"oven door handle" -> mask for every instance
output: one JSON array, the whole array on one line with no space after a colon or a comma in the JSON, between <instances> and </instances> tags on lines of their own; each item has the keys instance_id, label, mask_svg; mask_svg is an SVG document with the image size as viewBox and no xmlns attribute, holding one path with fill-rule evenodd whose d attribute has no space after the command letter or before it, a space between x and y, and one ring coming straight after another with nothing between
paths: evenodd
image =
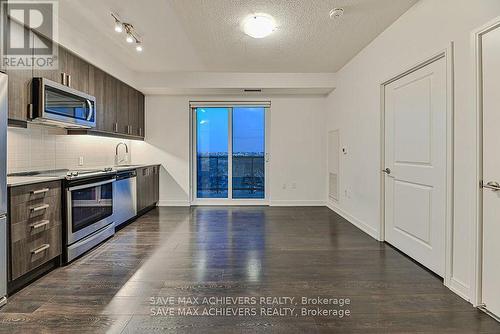
<instances>
[{"instance_id":1,"label":"oven door handle","mask_svg":"<svg viewBox=\"0 0 500 334\"><path fill-rule=\"evenodd\" d=\"M70 187L66 190L71 191L77 190L84 189L95 187L111 183L115 182L116 180L114 177L113 179L107 180L100 182L95 183L87 184L71 187Z\"/></svg>"}]
</instances>

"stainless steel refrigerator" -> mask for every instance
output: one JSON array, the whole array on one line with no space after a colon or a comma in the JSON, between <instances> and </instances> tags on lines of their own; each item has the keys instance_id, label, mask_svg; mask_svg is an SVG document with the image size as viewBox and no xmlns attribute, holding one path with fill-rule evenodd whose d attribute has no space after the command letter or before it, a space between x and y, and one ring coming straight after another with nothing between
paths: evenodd
<instances>
[{"instance_id":1,"label":"stainless steel refrigerator","mask_svg":"<svg viewBox=\"0 0 500 334\"><path fill-rule=\"evenodd\" d=\"M0 73L0 307L6 303L7 287L7 227L6 223L7 205L7 182L6 178L7 162L7 124L8 102L8 77L4 73Z\"/></svg>"}]
</instances>

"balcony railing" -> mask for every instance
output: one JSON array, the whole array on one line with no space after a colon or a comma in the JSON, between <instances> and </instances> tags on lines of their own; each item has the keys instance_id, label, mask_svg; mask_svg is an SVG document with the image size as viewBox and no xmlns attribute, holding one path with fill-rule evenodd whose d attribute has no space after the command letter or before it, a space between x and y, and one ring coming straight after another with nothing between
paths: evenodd
<instances>
[{"instance_id":1,"label":"balcony railing","mask_svg":"<svg viewBox=\"0 0 500 334\"><path fill-rule=\"evenodd\" d=\"M237 154L232 157L233 171L232 180L233 198L263 198L265 186L265 168L264 155L239 155ZM227 156L221 155L198 155L197 160L197 177L198 197L227 197L228 185L228 160Z\"/></svg>"}]
</instances>

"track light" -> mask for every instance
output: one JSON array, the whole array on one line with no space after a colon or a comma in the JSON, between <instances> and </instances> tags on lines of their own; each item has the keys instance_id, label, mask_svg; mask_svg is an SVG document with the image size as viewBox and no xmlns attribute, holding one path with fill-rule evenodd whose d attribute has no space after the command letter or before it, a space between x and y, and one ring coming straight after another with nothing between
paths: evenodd
<instances>
[{"instance_id":1,"label":"track light","mask_svg":"<svg viewBox=\"0 0 500 334\"><path fill-rule=\"evenodd\" d=\"M115 29L115 32L119 33L123 32L123 28L122 24L118 21L116 21L114 31Z\"/></svg>"},{"instance_id":2,"label":"track light","mask_svg":"<svg viewBox=\"0 0 500 334\"><path fill-rule=\"evenodd\" d=\"M111 12L111 16L114 18L115 22L115 26L114 30L118 33L120 33L124 31L126 32L126 37L125 39L127 43L131 44L135 42L136 46L135 47L137 52L142 52L143 50L142 42L140 37L139 36L136 32L132 24L124 22L115 14Z\"/></svg>"},{"instance_id":3,"label":"track light","mask_svg":"<svg viewBox=\"0 0 500 334\"><path fill-rule=\"evenodd\" d=\"M114 18L115 22L115 26L114 28L115 32L119 33L123 32L123 25L119 18L114 14L112 12L111 15Z\"/></svg>"}]
</instances>

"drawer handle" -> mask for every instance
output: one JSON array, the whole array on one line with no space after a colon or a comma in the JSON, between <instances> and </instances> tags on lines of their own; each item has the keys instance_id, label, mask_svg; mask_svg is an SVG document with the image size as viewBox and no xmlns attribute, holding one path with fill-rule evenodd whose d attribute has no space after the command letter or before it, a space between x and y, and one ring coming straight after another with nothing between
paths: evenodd
<instances>
[{"instance_id":1,"label":"drawer handle","mask_svg":"<svg viewBox=\"0 0 500 334\"><path fill-rule=\"evenodd\" d=\"M31 251L31 254L35 255L40 253L48 249L49 247L50 249L50 244L45 244L40 247L36 249Z\"/></svg>"},{"instance_id":2,"label":"drawer handle","mask_svg":"<svg viewBox=\"0 0 500 334\"><path fill-rule=\"evenodd\" d=\"M31 208L32 213L33 212L35 212L39 211L44 210L50 207L50 205L49 204L46 204L36 207Z\"/></svg>"},{"instance_id":3,"label":"drawer handle","mask_svg":"<svg viewBox=\"0 0 500 334\"><path fill-rule=\"evenodd\" d=\"M32 191L32 194L35 195L49 192L50 189L48 188L45 188L41 189Z\"/></svg>"},{"instance_id":4,"label":"drawer handle","mask_svg":"<svg viewBox=\"0 0 500 334\"><path fill-rule=\"evenodd\" d=\"M41 222L31 224L30 227L33 229L37 229L39 228L50 224L50 221L48 220L42 220L44 221L39 221Z\"/></svg>"}]
</instances>

